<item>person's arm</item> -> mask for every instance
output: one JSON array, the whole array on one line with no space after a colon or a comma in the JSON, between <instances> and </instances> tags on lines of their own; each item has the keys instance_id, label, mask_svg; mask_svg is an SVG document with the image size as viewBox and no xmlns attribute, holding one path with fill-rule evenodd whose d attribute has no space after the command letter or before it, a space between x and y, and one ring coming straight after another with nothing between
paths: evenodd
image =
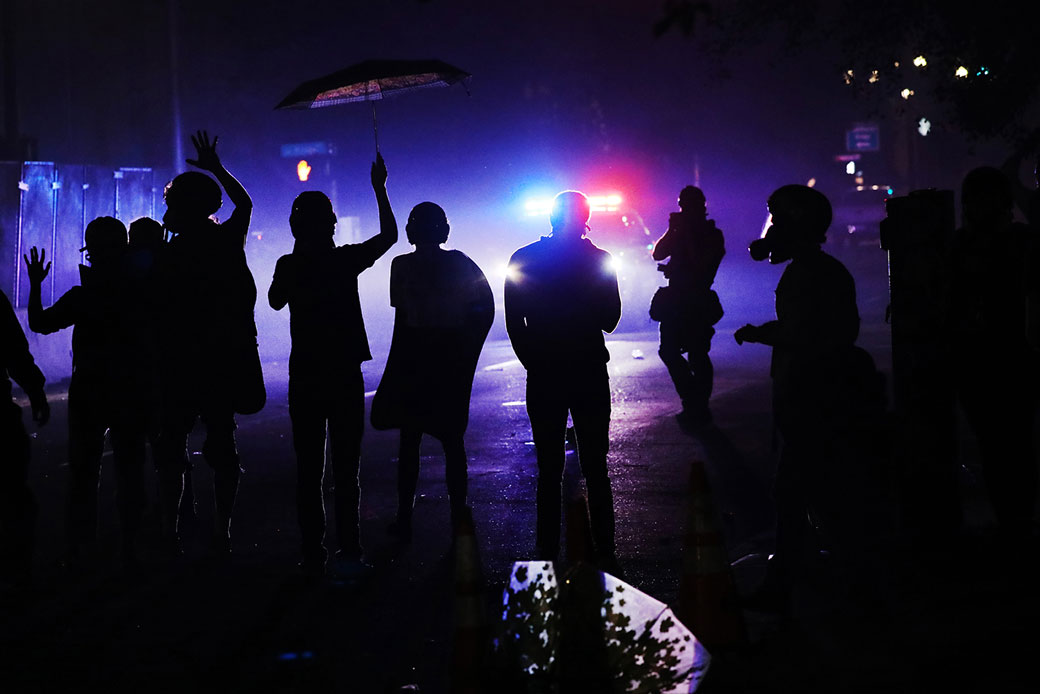
<instances>
[{"instance_id":1,"label":"person's arm","mask_svg":"<svg viewBox=\"0 0 1040 694\"><path fill-rule=\"evenodd\" d=\"M603 271L604 275L601 293L597 308L599 308L597 324L600 329L607 333L611 333L620 322L622 307L617 275L610 254L604 251Z\"/></svg>"},{"instance_id":2,"label":"person's arm","mask_svg":"<svg viewBox=\"0 0 1040 694\"><path fill-rule=\"evenodd\" d=\"M525 368L529 368L529 329L526 322L526 295L522 287L521 266L514 255L510 260L505 282L504 295L504 306L506 329L515 354Z\"/></svg>"},{"instance_id":3,"label":"person's arm","mask_svg":"<svg viewBox=\"0 0 1040 694\"><path fill-rule=\"evenodd\" d=\"M42 283L50 271L51 263L45 262L46 254L45 250L38 250L35 246L30 249L30 256L22 255L27 267L27 273L30 284L30 291L27 309L29 329L38 334L51 334L75 324L75 298L78 288L74 287L65 294L52 306L46 309L42 308Z\"/></svg>"},{"instance_id":4,"label":"person's arm","mask_svg":"<svg viewBox=\"0 0 1040 694\"><path fill-rule=\"evenodd\" d=\"M290 275L291 275L290 265L292 261L291 256L283 256L277 261L272 281L268 294L269 305L275 310L280 310L289 302L289 287L291 283Z\"/></svg>"},{"instance_id":5,"label":"person's arm","mask_svg":"<svg viewBox=\"0 0 1040 694\"><path fill-rule=\"evenodd\" d=\"M217 154L216 148L219 137L215 135L211 143L207 131L201 130L190 138L197 152L197 159L186 159L188 164L212 173L223 188L228 198L235 207L233 212L228 221L244 235L248 227L253 205L252 200L243 186L222 164Z\"/></svg>"},{"instance_id":6,"label":"person's arm","mask_svg":"<svg viewBox=\"0 0 1040 694\"><path fill-rule=\"evenodd\" d=\"M672 244L672 236L669 229L654 245L652 256L654 260L660 261L669 257L673 253Z\"/></svg>"},{"instance_id":7,"label":"person's arm","mask_svg":"<svg viewBox=\"0 0 1040 694\"><path fill-rule=\"evenodd\" d=\"M474 333L479 335L481 344L486 337L494 321L494 299L492 291L486 277L477 265L467 258L471 266L472 280L472 290L473 299L470 305L467 318L473 328Z\"/></svg>"},{"instance_id":8,"label":"person's arm","mask_svg":"<svg viewBox=\"0 0 1040 694\"><path fill-rule=\"evenodd\" d=\"M775 346L777 342L777 336L780 330L780 326L779 321L773 320L758 326L747 324L735 331L734 338L738 344L743 344L744 342L764 344L770 346Z\"/></svg>"},{"instance_id":9,"label":"person's arm","mask_svg":"<svg viewBox=\"0 0 1040 694\"><path fill-rule=\"evenodd\" d=\"M397 242L399 233L397 223L386 191L387 169L381 154L377 154L377 158L371 168L371 182L376 196L379 212L380 230L378 234L360 244L363 250L363 256L366 261L366 267L371 265L383 255Z\"/></svg>"},{"instance_id":10,"label":"person's arm","mask_svg":"<svg viewBox=\"0 0 1040 694\"><path fill-rule=\"evenodd\" d=\"M36 364L30 351L25 335L6 294L0 291L0 369L0 373L4 367L10 376L23 390L29 398L33 418L41 427L49 421L50 410L44 390L45 378L42 372Z\"/></svg>"}]
</instances>

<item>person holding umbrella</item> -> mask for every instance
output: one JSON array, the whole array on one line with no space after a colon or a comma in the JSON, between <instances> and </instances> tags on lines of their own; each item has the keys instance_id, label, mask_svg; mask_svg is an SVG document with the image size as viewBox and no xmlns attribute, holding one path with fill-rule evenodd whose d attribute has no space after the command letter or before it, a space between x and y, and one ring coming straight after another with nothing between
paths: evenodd
<instances>
[{"instance_id":1,"label":"person holding umbrella","mask_svg":"<svg viewBox=\"0 0 1040 694\"><path fill-rule=\"evenodd\" d=\"M326 519L323 498L326 434L329 442L335 485L335 512L339 550L335 556L335 573L349 575L365 568L360 532L359 507L360 502L359 473L361 442L364 425L364 383L360 364L372 358L362 315L357 276L370 267L398 241L398 227L386 191L387 170L381 154L371 166L371 180L379 208L380 233L359 244L336 246L333 238L337 218L328 196L318 191L302 192L294 201L289 221L295 243L293 252L278 259L267 299L275 311L289 305L291 314L290 331L292 344L289 367L289 407L298 472L297 508L302 540L302 569L309 575L324 575L328 556L325 543Z\"/></svg>"}]
</instances>

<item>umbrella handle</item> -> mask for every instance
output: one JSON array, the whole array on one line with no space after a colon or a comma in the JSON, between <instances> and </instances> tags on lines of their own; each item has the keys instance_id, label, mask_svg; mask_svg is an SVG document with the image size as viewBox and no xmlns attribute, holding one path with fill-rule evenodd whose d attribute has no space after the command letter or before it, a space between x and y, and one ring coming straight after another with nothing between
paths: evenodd
<instances>
[{"instance_id":1,"label":"umbrella handle","mask_svg":"<svg viewBox=\"0 0 1040 694\"><path fill-rule=\"evenodd\" d=\"M378 126L376 112L376 104L375 100L370 101L372 107L373 127L375 142L376 153L379 154L378 130Z\"/></svg>"}]
</instances>

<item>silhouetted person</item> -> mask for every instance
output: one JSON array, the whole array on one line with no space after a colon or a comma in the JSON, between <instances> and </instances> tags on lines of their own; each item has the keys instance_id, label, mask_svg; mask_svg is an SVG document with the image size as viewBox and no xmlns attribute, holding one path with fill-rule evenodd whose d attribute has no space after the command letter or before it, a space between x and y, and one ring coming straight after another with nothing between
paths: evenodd
<instances>
[{"instance_id":1,"label":"silhouetted person","mask_svg":"<svg viewBox=\"0 0 1040 694\"><path fill-rule=\"evenodd\" d=\"M28 320L30 330L47 335L74 325L72 340L73 372L68 392L69 470L66 518L67 559L72 565L89 553L96 539L98 515L97 498L106 431L111 442L116 480L116 496L122 534L122 558L130 563L136 559L135 544L145 504L144 471L146 420L136 396L145 363L141 364L138 295L126 272L127 230L120 220L102 216L89 223L84 233L88 266L80 266L81 284L68 290L50 307L42 308L41 285L51 266L34 246L26 260L30 285Z\"/></svg>"},{"instance_id":2,"label":"silhouetted person","mask_svg":"<svg viewBox=\"0 0 1040 694\"><path fill-rule=\"evenodd\" d=\"M147 217L142 217L130 223L128 231L129 240L127 264L131 278L144 300L140 302L143 351L142 366L146 367L150 379L144 384L140 405L147 410L147 439L152 451L152 461L158 474L158 459L157 455L160 424L161 387L159 382L160 324L160 309L155 304L160 286L160 269L166 244L165 233L162 223ZM183 493L180 508L180 518L195 517L196 512L190 460L185 472ZM161 488L157 498L161 497Z\"/></svg>"},{"instance_id":3,"label":"silhouetted person","mask_svg":"<svg viewBox=\"0 0 1040 694\"><path fill-rule=\"evenodd\" d=\"M768 570L763 595L785 602L793 580L801 569L811 531L807 517L814 503L821 502L829 465L837 465L835 446L856 404L842 388L852 370L873 368L868 354L854 347L860 324L853 278L843 264L820 249L832 218L831 204L822 193L803 185L787 185L775 191L767 202L773 221L764 238L750 244L752 258L778 264L790 261L776 287L776 319L760 326L746 325L736 331L735 341L759 343L772 346L773 411L775 425L781 440L781 453L777 471L775 492L777 508L776 548ZM862 358L870 363L860 366Z\"/></svg>"},{"instance_id":4,"label":"silhouetted person","mask_svg":"<svg viewBox=\"0 0 1040 694\"><path fill-rule=\"evenodd\" d=\"M268 296L271 307L278 311L288 303L291 314L290 328L292 343L289 368L289 406L298 471L297 508L302 539L303 569L312 574L324 573L327 556L325 541L326 517L322 493L327 433L335 482L335 519L339 549L335 556L337 571L353 571L363 566L363 549L360 536L359 509L360 498L359 477L361 443L364 426L364 386L361 363L371 359L358 292L358 275L370 267L397 242L398 230L386 190L387 171L381 155L371 167L371 179L379 209L380 233L359 244L336 246L333 237L337 219L329 199L322 192L308 191L296 196L289 221L295 243L293 252L278 259Z\"/></svg>"},{"instance_id":5,"label":"silhouetted person","mask_svg":"<svg viewBox=\"0 0 1040 694\"><path fill-rule=\"evenodd\" d=\"M192 138L198 158L186 162L214 175L215 179L196 171L179 174L166 186L164 226L173 236L162 253L159 295L161 300L162 396L158 458L162 539L165 551L176 556L180 551L178 516L188 462L186 442L198 418L207 428L202 454L214 472L215 525L213 539L214 552L225 554L231 550L230 525L241 472L235 437L235 413L253 413L262 407L264 397L262 375L258 370L254 313L256 289L244 250L253 203L243 186L224 168L216 152L217 137L211 142L202 130ZM222 224L212 218L222 206L221 186L236 208Z\"/></svg>"},{"instance_id":6,"label":"silhouetted person","mask_svg":"<svg viewBox=\"0 0 1040 694\"><path fill-rule=\"evenodd\" d=\"M1037 473L1032 426L1037 394L1037 358L1027 342L1027 291L1038 269L1031 263L1031 249L1035 248L1037 229L1012 221L1013 193L1007 177L995 168L983 167L970 171L963 181L961 194L963 225L955 234L953 248L952 301L950 339L953 350L955 389L962 409L977 438L990 499L1003 535L1010 541L1020 541L1031 532L1037 484Z\"/></svg>"},{"instance_id":7,"label":"silhouetted person","mask_svg":"<svg viewBox=\"0 0 1040 694\"><path fill-rule=\"evenodd\" d=\"M0 451L4 452L0 460L0 584L23 585L30 577L35 535L35 524L38 506L28 482L28 471L30 460L30 439L22 422L22 410L13 400L11 380L15 381L29 398L33 420L43 427L49 419L50 410L44 390L45 378L32 357L24 332L6 295L0 290Z\"/></svg>"},{"instance_id":8,"label":"silhouetted person","mask_svg":"<svg viewBox=\"0 0 1040 694\"><path fill-rule=\"evenodd\" d=\"M668 280L668 286L659 290L652 304L655 319L660 321L660 341L659 356L666 366L684 407L676 418L684 428L711 423L709 401L713 386L713 367L709 354L715 324L722 318L722 308L717 295L711 288L725 251L723 234L707 216L705 195L696 186L686 186L680 193L678 201L681 212L670 214L668 231L655 244L652 255L658 261L670 258L670 262L658 266Z\"/></svg>"},{"instance_id":9,"label":"silhouetted person","mask_svg":"<svg viewBox=\"0 0 1040 694\"><path fill-rule=\"evenodd\" d=\"M1023 185L1019 177L1021 165L1027 153L1031 151L1036 152L1040 143L1040 129L1036 129L1002 164L1001 170L1008 179L1014 204L1019 208L1028 223L1035 227L1040 227L1040 153L1036 154L1033 170L1033 180L1030 186Z\"/></svg>"},{"instance_id":10,"label":"silhouetted person","mask_svg":"<svg viewBox=\"0 0 1040 694\"><path fill-rule=\"evenodd\" d=\"M471 391L477 360L494 318L494 298L484 274L468 256L457 250L444 250L440 246L448 240L449 224L443 209L430 201L413 207L406 226L407 237L416 250L393 259L390 277L390 303L396 310L393 338L386 368L372 404L372 423L377 428L400 428L400 446L398 462L398 512L390 531L402 539L410 540L412 513L420 466L420 445L424 432L438 439L444 448L446 475L453 527L465 512L467 492L467 463L463 437L467 426Z\"/></svg>"},{"instance_id":11,"label":"silhouetted person","mask_svg":"<svg viewBox=\"0 0 1040 694\"><path fill-rule=\"evenodd\" d=\"M527 370L527 404L539 469L537 495L537 551L541 559L554 560L559 552L561 525L561 490L565 459L565 435L568 411L575 426L580 466L586 482L594 544L600 566L616 568L613 500L606 462L608 448L611 401L606 362L610 359L602 333L612 331L620 321L621 305L616 273L612 267L610 254L585 239L591 210L587 197L578 191L564 191L555 197L550 218L553 233L513 253L505 286L506 327L515 353Z\"/></svg>"}]
</instances>

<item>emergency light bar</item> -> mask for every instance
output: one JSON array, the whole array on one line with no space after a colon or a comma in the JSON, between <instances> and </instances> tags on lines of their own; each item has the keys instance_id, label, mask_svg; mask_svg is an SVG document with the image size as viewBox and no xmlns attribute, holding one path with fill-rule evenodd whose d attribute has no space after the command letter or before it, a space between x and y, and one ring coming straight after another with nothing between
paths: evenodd
<instances>
[{"instance_id":1,"label":"emergency light bar","mask_svg":"<svg viewBox=\"0 0 1040 694\"><path fill-rule=\"evenodd\" d=\"M601 195L587 195L592 212L617 212L622 201L622 197L618 193ZM551 213L553 198L528 199L524 205L526 216L544 216Z\"/></svg>"}]
</instances>

